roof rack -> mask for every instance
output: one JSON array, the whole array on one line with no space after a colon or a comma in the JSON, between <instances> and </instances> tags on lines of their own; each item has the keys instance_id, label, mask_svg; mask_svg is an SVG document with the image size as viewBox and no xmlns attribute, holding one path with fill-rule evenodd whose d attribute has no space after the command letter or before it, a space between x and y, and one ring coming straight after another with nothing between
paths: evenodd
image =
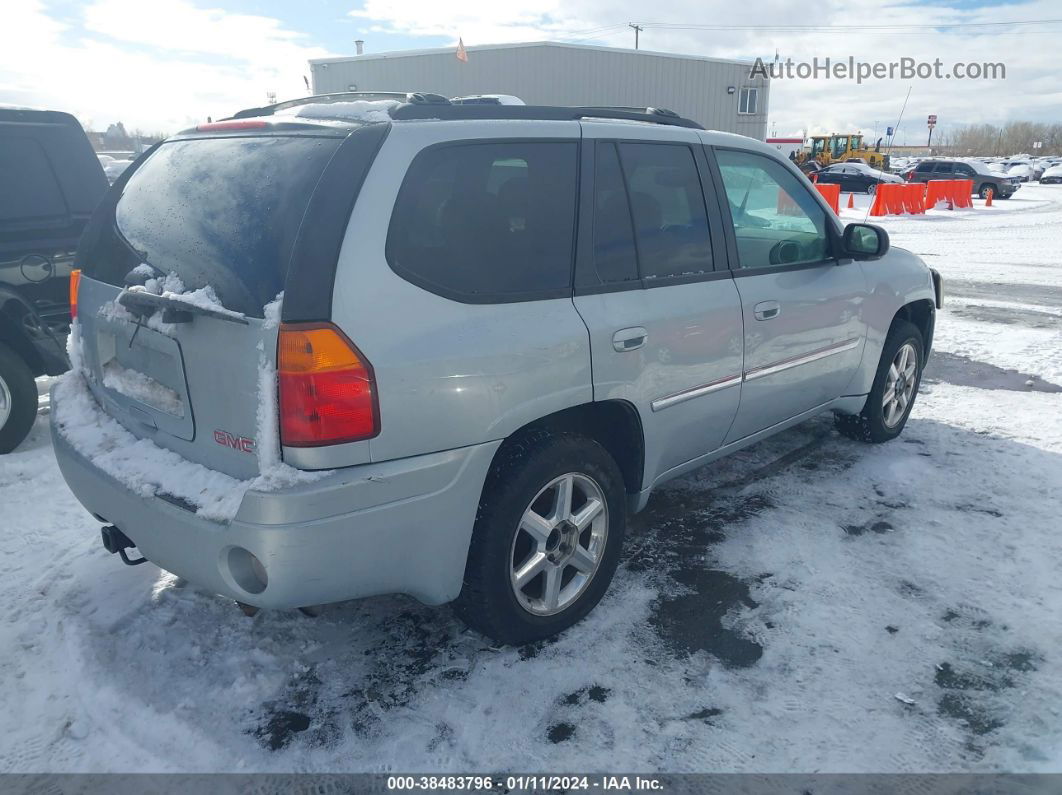
<instances>
[{"instance_id":1,"label":"roof rack","mask_svg":"<svg viewBox=\"0 0 1062 795\"><path fill-rule=\"evenodd\" d=\"M566 120L595 119L627 120L698 129L704 129L698 122L682 117L669 109L649 107L643 108L579 106L488 105L453 105L440 96L443 102L433 101L410 102L393 108L389 114L396 120L432 119L451 120L502 120L511 119L534 120ZM439 95L424 95L435 98Z\"/></svg>"},{"instance_id":2,"label":"roof rack","mask_svg":"<svg viewBox=\"0 0 1062 795\"><path fill-rule=\"evenodd\" d=\"M307 96L260 107L247 108L238 111L226 120L274 115L278 111L309 104L328 104L340 102L394 100L404 103L417 104L448 104L448 100L440 95L420 92L354 91Z\"/></svg>"},{"instance_id":3,"label":"roof rack","mask_svg":"<svg viewBox=\"0 0 1062 795\"><path fill-rule=\"evenodd\" d=\"M704 129L699 123L683 117L668 109L652 107L641 108L613 106L550 106L475 104L453 104L443 95L425 92L345 92L308 96L261 107L243 109L224 120L274 115L278 111L309 104L327 104L340 102L394 100L403 102L389 111L394 120L434 119L453 120L560 120L603 119L636 121L697 129Z\"/></svg>"}]
</instances>

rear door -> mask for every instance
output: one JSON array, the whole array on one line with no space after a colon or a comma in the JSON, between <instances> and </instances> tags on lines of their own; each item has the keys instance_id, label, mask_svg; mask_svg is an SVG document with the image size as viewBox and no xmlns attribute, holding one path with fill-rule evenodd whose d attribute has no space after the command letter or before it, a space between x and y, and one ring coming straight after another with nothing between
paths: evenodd
<instances>
[{"instance_id":1,"label":"rear door","mask_svg":"<svg viewBox=\"0 0 1062 795\"><path fill-rule=\"evenodd\" d=\"M316 185L343 138L329 135L187 137L162 143L127 179L120 179L86 232L77 256L83 272L79 297L78 321L84 369L98 402L131 432L208 467L242 479L258 474L257 446L276 441L276 421L259 409L273 404L277 325L268 309L283 291L297 235ZM121 302L122 291L132 287L213 308L213 316L196 312L139 310Z\"/></svg>"},{"instance_id":2,"label":"rear door","mask_svg":"<svg viewBox=\"0 0 1062 795\"><path fill-rule=\"evenodd\" d=\"M766 154L734 149L714 148L716 175L732 226L731 234L733 273L741 301L744 326L744 375L739 412L725 441L733 442L821 405L843 394L860 362L867 329L859 311L868 291L861 269L853 263L841 264L831 255L828 211L785 164Z\"/></svg>"},{"instance_id":3,"label":"rear door","mask_svg":"<svg viewBox=\"0 0 1062 795\"><path fill-rule=\"evenodd\" d=\"M726 266L723 232L713 194L704 194L701 178L705 162L696 132L633 124L618 137L615 124L583 122L584 148L575 304L590 332L595 400L624 400L635 406L643 422L645 442L645 485L649 485L662 474L719 447L735 415L740 392L741 360L741 320L739 298Z\"/></svg>"}]
</instances>

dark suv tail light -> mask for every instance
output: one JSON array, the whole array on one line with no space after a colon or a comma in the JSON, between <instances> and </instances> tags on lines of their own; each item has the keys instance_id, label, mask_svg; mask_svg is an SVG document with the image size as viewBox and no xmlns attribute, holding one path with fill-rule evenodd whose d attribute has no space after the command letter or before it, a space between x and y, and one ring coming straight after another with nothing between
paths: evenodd
<instances>
[{"instance_id":1,"label":"dark suv tail light","mask_svg":"<svg viewBox=\"0 0 1062 795\"><path fill-rule=\"evenodd\" d=\"M278 347L279 416L281 441L284 446L299 447L320 446L350 442L371 438L379 433L379 415L374 375L370 364L344 334L330 323L315 324L283 324L279 333Z\"/></svg>"}]
</instances>

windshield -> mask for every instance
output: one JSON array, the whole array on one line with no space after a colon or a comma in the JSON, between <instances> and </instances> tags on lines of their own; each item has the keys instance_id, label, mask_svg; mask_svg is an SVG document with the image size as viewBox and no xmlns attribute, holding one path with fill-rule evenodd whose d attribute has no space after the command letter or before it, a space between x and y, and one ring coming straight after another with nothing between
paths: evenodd
<instances>
[{"instance_id":1,"label":"windshield","mask_svg":"<svg viewBox=\"0 0 1062 795\"><path fill-rule=\"evenodd\" d=\"M311 194L340 139L308 136L258 137L179 140L163 143L131 177L115 209L118 230L141 260L163 274L175 273L189 290L211 285L226 308L261 318L264 306L283 290L293 245ZM91 275L118 286L123 285L128 262L101 262Z\"/></svg>"}]
</instances>

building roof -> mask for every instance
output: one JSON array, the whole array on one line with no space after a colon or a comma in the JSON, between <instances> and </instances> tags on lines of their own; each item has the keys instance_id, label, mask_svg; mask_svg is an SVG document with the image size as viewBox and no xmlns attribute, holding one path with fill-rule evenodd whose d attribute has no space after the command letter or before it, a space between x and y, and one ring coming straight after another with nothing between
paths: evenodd
<instances>
[{"instance_id":1,"label":"building roof","mask_svg":"<svg viewBox=\"0 0 1062 795\"><path fill-rule=\"evenodd\" d=\"M465 46L466 51L471 54L482 51L547 47L556 48L564 48L606 53L620 53L635 57L648 56L684 60L712 62L733 65L751 65L753 60L731 59L685 54L581 44L562 42L538 41L530 42ZM356 61L392 59L443 54L453 54L456 50L456 46L438 48L391 51L390 52L311 59L308 63L315 65Z\"/></svg>"}]
</instances>

